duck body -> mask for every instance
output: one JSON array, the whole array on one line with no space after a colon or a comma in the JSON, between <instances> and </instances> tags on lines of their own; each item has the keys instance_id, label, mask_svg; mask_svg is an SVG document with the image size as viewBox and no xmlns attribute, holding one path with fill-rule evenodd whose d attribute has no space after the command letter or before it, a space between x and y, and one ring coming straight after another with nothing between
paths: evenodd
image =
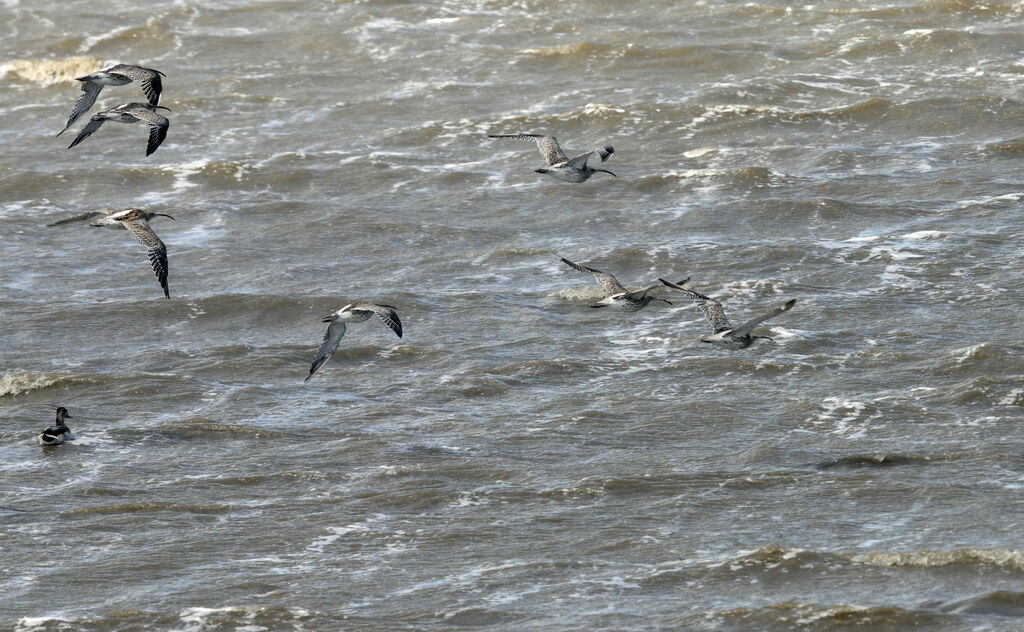
<instances>
[{"instance_id":1,"label":"duck body","mask_svg":"<svg viewBox=\"0 0 1024 632\"><path fill-rule=\"evenodd\" d=\"M48 427L39 434L37 439L39 444L43 446L58 446L63 444L68 441L73 441L75 438L66 424L64 420L71 417L66 408L58 407L56 414L56 423Z\"/></svg>"}]
</instances>

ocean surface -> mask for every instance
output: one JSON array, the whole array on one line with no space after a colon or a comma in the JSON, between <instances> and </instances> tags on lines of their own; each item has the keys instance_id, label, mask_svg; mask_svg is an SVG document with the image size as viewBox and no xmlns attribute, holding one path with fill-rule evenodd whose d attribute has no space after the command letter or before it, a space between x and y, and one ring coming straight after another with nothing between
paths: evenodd
<instances>
[{"instance_id":1,"label":"ocean surface","mask_svg":"<svg viewBox=\"0 0 1024 632\"><path fill-rule=\"evenodd\" d=\"M436 631L459 630L616 631L1024 630L1024 228L1024 2L920 0L785 2L563 0L383 1L187 0L0 0L0 629L18 631ZM87 118L57 139L80 92L75 79L117 62L161 69L170 133L147 159L145 126L109 123L74 149L66 148ZM795 297L796 306L757 331L774 339L734 352L699 342L711 329L693 302L670 290L637 314L588 307L603 295L593 279L560 263L561 256L613 273L630 289L691 276L691 287L718 299L737 324ZM48 223L87 211L130 206L173 215L150 224L168 247L171 300L164 298L140 245L126 232ZM568 149L614 145L608 173L572 185L532 172L544 163L533 144L487 139L487 133L554 133ZM328 315L354 299L396 305L406 332L400 340L377 319L351 325L334 357L304 384ZM77 442L44 450L33 441L64 405ZM104 88L92 112L145 97L133 84Z\"/></svg>"}]
</instances>

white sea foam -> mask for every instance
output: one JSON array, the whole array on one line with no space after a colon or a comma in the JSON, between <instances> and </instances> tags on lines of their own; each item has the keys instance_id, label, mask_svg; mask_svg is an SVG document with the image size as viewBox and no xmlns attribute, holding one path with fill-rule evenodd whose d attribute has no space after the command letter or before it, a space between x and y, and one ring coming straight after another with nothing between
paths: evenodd
<instances>
[{"instance_id":1,"label":"white sea foam","mask_svg":"<svg viewBox=\"0 0 1024 632\"><path fill-rule=\"evenodd\" d=\"M0 375L0 397L19 394L48 387L58 382L64 376L60 374L50 374L14 371L6 371Z\"/></svg>"},{"instance_id":2,"label":"white sea foam","mask_svg":"<svg viewBox=\"0 0 1024 632\"><path fill-rule=\"evenodd\" d=\"M100 59L90 56L73 56L55 59L36 59L16 60L0 63L0 77L6 77L9 73L16 78L43 86L47 86L61 83L76 84L75 78L91 73L104 65ZM31 106L38 107L38 103Z\"/></svg>"},{"instance_id":3,"label":"white sea foam","mask_svg":"<svg viewBox=\"0 0 1024 632\"><path fill-rule=\"evenodd\" d=\"M923 230L905 234L902 236L907 239L916 240L935 239L948 237L947 233L935 230Z\"/></svg>"},{"instance_id":4,"label":"white sea foam","mask_svg":"<svg viewBox=\"0 0 1024 632\"><path fill-rule=\"evenodd\" d=\"M718 151L718 149L714 147L700 147L683 152L683 156L689 158L696 158L701 157L714 152Z\"/></svg>"},{"instance_id":5,"label":"white sea foam","mask_svg":"<svg viewBox=\"0 0 1024 632\"><path fill-rule=\"evenodd\" d=\"M957 205L958 208L966 208L978 206L986 206L999 203L1010 202L1016 202L1024 198L1024 192L1014 192L996 196L982 198L962 200Z\"/></svg>"},{"instance_id":6,"label":"white sea foam","mask_svg":"<svg viewBox=\"0 0 1024 632\"><path fill-rule=\"evenodd\" d=\"M688 123L677 128L678 130L694 132L702 126L720 119L735 115L747 117L756 116L783 115L788 111L780 107L774 106L739 104L719 104L708 107L702 114L695 117Z\"/></svg>"},{"instance_id":7,"label":"white sea foam","mask_svg":"<svg viewBox=\"0 0 1024 632\"><path fill-rule=\"evenodd\" d=\"M173 175L175 179L171 188L175 191L180 191L198 186L197 184L189 181L190 177L202 171L211 161L207 159L201 159L189 162L165 165L161 166L160 169Z\"/></svg>"},{"instance_id":8,"label":"white sea foam","mask_svg":"<svg viewBox=\"0 0 1024 632\"><path fill-rule=\"evenodd\" d=\"M986 343L982 343L965 348L953 350L954 360L960 365L975 356L986 347Z\"/></svg>"},{"instance_id":9,"label":"white sea foam","mask_svg":"<svg viewBox=\"0 0 1024 632\"><path fill-rule=\"evenodd\" d=\"M428 590L434 590L440 588L465 587L474 585L479 579L500 571L532 565L528 562L515 560L509 562L491 565L482 565L457 574L447 576L441 579L422 581L395 592L394 596L402 596Z\"/></svg>"},{"instance_id":10,"label":"white sea foam","mask_svg":"<svg viewBox=\"0 0 1024 632\"><path fill-rule=\"evenodd\" d=\"M179 613L180 620L188 626L187 630L197 632L210 628L208 618L226 614L241 615L246 620L252 622L261 612L264 606L256 605L246 605L244 606L202 607L192 607L186 608ZM301 608L294 607L286 609L294 618L304 618L309 616L309 612ZM268 628L264 626L247 625L240 627L233 627L232 630L255 630L264 631ZM215 627L221 627L218 623Z\"/></svg>"},{"instance_id":11,"label":"white sea foam","mask_svg":"<svg viewBox=\"0 0 1024 632\"><path fill-rule=\"evenodd\" d=\"M829 424L833 426L833 433L853 438L863 436L867 429L863 424L855 428L851 425L860 419L867 406L864 402L851 400L836 396L824 398L820 405L824 409L816 418L815 424Z\"/></svg>"},{"instance_id":12,"label":"white sea foam","mask_svg":"<svg viewBox=\"0 0 1024 632\"><path fill-rule=\"evenodd\" d=\"M315 538L306 548L307 552L319 554L323 552L325 548L347 535L354 533L367 533L375 530L379 528L379 524L386 520L388 516L381 514L377 514L372 516L367 517L365 521L360 523L353 523L348 525L337 527L326 527L325 529L329 534Z\"/></svg>"},{"instance_id":13,"label":"white sea foam","mask_svg":"<svg viewBox=\"0 0 1024 632\"><path fill-rule=\"evenodd\" d=\"M55 615L48 616L24 617L17 620L15 624L16 625L15 632L29 632L40 629L46 628L50 628L52 623L61 624L70 624L74 620Z\"/></svg>"},{"instance_id":14,"label":"white sea foam","mask_svg":"<svg viewBox=\"0 0 1024 632\"><path fill-rule=\"evenodd\" d=\"M89 36L84 38L78 48L78 53L85 53L102 41L113 38L134 28L136 26L132 24L130 25L118 27L98 35Z\"/></svg>"},{"instance_id":15,"label":"white sea foam","mask_svg":"<svg viewBox=\"0 0 1024 632\"><path fill-rule=\"evenodd\" d=\"M998 405L1009 406L1017 406L1024 403L1024 389L1018 388L1012 390L1001 398L997 403Z\"/></svg>"}]
</instances>

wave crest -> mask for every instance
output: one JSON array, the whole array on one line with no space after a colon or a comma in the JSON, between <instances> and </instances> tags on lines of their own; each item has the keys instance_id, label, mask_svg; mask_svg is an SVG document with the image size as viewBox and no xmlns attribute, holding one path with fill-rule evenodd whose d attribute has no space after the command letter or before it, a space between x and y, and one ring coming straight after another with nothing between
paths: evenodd
<instances>
[{"instance_id":1,"label":"wave crest","mask_svg":"<svg viewBox=\"0 0 1024 632\"><path fill-rule=\"evenodd\" d=\"M994 566L1024 571L1024 551L1005 549L956 549L951 551L942 551L926 550L906 552L875 552L851 555L849 561L875 566L932 568L959 565L972 566Z\"/></svg>"},{"instance_id":2,"label":"wave crest","mask_svg":"<svg viewBox=\"0 0 1024 632\"><path fill-rule=\"evenodd\" d=\"M99 58L91 56L74 56L58 59L44 59L14 60L0 64L0 78L12 74L14 79L43 86L67 83L75 84L75 78L90 74L102 66L102 62Z\"/></svg>"},{"instance_id":3,"label":"wave crest","mask_svg":"<svg viewBox=\"0 0 1024 632\"><path fill-rule=\"evenodd\" d=\"M55 374L8 371L0 375L0 397L10 396L47 388L60 382L69 376Z\"/></svg>"}]
</instances>

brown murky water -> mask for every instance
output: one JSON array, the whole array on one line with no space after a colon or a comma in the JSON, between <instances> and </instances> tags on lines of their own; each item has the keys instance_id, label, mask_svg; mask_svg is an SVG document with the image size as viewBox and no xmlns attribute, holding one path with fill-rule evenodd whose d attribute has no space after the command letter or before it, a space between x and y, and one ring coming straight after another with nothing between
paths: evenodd
<instances>
[{"instance_id":1,"label":"brown murky water","mask_svg":"<svg viewBox=\"0 0 1024 632\"><path fill-rule=\"evenodd\" d=\"M0 628L20 630L1018 630L1024 627L1024 487L1021 204L1024 181L1024 4L959 2L682 3L660 2L80 2L0 1L0 509ZM147 159L143 126L109 124L73 150L60 131L79 92L73 78L120 61L165 71L163 104L171 108L168 140ZM695 306L676 293L634 315L588 308L601 291L558 255L611 271L629 288L692 275L694 287L719 299L736 322L792 297L797 306L759 331L776 339L733 353L699 342L710 330ZM176 216L152 222L169 252L171 301L164 299L139 246L126 233L47 222L104 206L141 206ZM486 139L502 132L553 132L569 147L615 146L610 170L576 186L533 173L542 161L533 146ZM352 325L334 358L303 384L328 314L355 298L397 305L406 329L401 341L377 321ZM32 440L51 420L50 402L69 407L77 442L45 451ZM137 86L104 88L96 109L143 98Z\"/></svg>"}]
</instances>

